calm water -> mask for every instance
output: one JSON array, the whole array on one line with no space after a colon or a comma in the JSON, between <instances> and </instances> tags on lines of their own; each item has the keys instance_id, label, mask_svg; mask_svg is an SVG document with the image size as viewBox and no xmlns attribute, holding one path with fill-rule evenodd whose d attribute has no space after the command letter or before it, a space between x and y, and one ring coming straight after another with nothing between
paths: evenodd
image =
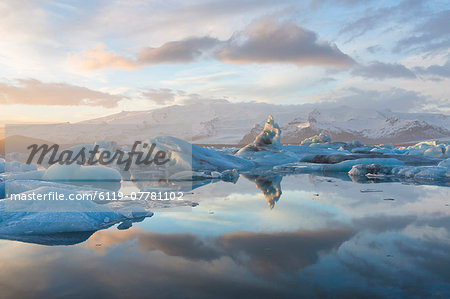
<instances>
[{"instance_id":1,"label":"calm water","mask_svg":"<svg viewBox=\"0 0 450 299\"><path fill-rule=\"evenodd\" d=\"M236 184L217 182L194 190L199 205L191 209L156 211L154 215L126 230L118 230L116 226L92 233L67 234L63 236L78 244L67 246L48 246L5 240L0 241L1 288L0 297L46 296L171 297L217 298L234 296L239 298L262 297L425 297L450 298L450 187L396 183L361 184L346 180L304 174L287 176L241 176Z\"/></svg>"}]
</instances>

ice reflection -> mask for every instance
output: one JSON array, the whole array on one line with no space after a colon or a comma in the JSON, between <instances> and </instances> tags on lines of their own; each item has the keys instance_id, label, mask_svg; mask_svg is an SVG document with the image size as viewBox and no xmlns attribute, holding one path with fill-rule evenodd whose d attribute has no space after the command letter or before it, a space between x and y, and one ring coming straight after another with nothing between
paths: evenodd
<instances>
[{"instance_id":1,"label":"ice reflection","mask_svg":"<svg viewBox=\"0 0 450 299\"><path fill-rule=\"evenodd\" d=\"M254 175L246 174L242 176L255 183L257 188L262 192L271 210L274 208L275 204L280 198L282 193L281 188L282 175Z\"/></svg>"}]
</instances>

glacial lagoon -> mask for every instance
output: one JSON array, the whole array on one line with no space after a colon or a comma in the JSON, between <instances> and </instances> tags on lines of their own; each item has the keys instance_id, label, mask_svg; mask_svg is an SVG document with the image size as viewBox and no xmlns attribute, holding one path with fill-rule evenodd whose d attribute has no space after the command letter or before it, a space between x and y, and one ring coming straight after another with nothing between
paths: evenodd
<instances>
[{"instance_id":1,"label":"glacial lagoon","mask_svg":"<svg viewBox=\"0 0 450 299\"><path fill-rule=\"evenodd\" d=\"M116 224L94 231L32 234L20 233L1 236L0 244L2 272L1 283L10 286L2 291L4 297L43 296L57 297L64 296L139 297L148 296L163 297L222 298L233 296L250 298L277 297L367 297L450 298L450 188L442 184L422 184L412 181L351 180L347 174L331 176L312 174L294 174L260 173L240 175L236 183L210 180L186 195L184 207L175 208L169 204L154 210L154 215ZM135 188L133 182L122 182L122 190L126 191ZM45 224L37 222L31 223L35 228Z\"/></svg>"}]
</instances>

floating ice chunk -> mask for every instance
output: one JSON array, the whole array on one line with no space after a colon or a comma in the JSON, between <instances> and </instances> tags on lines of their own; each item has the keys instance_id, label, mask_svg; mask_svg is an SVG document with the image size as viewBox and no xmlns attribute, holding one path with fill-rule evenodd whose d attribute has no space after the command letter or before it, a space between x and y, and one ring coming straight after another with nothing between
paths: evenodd
<instances>
[{"instance_id":1,"label":"floating ice chunk","mask_svg":"<svg viewBox=\"0 0 450 299\"><path fill-rule=\"evenodd\" d=\"M45 170L35 170L33 171L22 172L16 173L7 173L3 175L2 176L7 180L41 180L45 172Z\"/></svg>"},{"instance_id":2,"label":"floating ice chunk","mask_svg":"<svg viewBox=\"0 0 450 299\"><path fill-rule=\"evenodd\" d=\"M402 161L392 158L361 158L363 159L350 160L346 160L338 163L332 164L306 163L300 162L277 166L273 167L273 170L282 171L286 171L300 173L319 172L332 173L336 173L349 172L355 165L359 166L354 170L356 176L356 170L360 171L357 175L363 175L367 174L367 165L372 164L375 162L385 165L403 165ZM361 166L358 164L366 164Z\"/></svg>"},{"instance_id":3,"label":"floating ice chunk","mask_svg":"<svg viewBox=\"0 0 450 299\"><path fill-rule=\"evenodd\" d=\"M17 161L10 161L6 162L5 161L4 169L5 167L4 172L24 172L37 170L37 166L34 164L28 164ZM0 167L1 169L1 165ZM1 174L1 170L0 172Z\"/></svg>"},{"instance_id":4,"label":"floating ice chunk","mask_svg":"<svg viewBox=\"0 0 450 299\"><path fill-rule=\"evenodd\" d=\"M164 136L160 136L152 139L150 142L156 144L156 149L166 151L169 161L162 167L171 174L174 174L181 171L189 171L209 170L222 171L230 169L249 169L253 167L254 163L238 157L217 152L211 149L199 147L183 140L174 137Z\"/></svg>"},{"instance_id":5,"label":"floating ice chunk","mask_svg":"<svg viewBox=\"0 0 450 299\"><path fill-rule=\"evenodd\" d=\"M262 132L258 135L252 143L245 146L236 153L236 156L254 162L254 168L271 168L275 165L297 162L299 160L296 154L289 151L285 151L280 142L281 129L274 121L272 116L269 117Z\"/></svg>"},{"instance_id":6,"label":"floating ice chunk","mask_svg":"<svg viewBox=\"0 0 450 299\"><path fill-rule=\"evenodd\" d=\"M179 172L169 177L169 180L178 181L193 181L198 180L213 179L226 181L231 182L236 182L240 174L235 170L227 170L221 173L216 171L185 171Z\"/></svg>"},{"instance_id":7,"label":"floating ice chunk","mask_svg":"<svg viewBox=\"0 0 450 299\"><path fill-rule=\"evenodd\" d=\"M395 153L392 149L388 148L373 148L369 151L372 152L376 153L391 154L395 154Z\"/></svg>"},{"instance_id":8,"label":"floating ice chunk","mask_svg":"<svg viewBox=\"0 0 450 299\"><path fill-rule=\"evenodd\" d=\"M0 232L0 236L29 236L39 234L47 234L52 233L94 231L106 228L117 223L128 220L139 219L143 217L149 217L154 214L144 210L131 212L127 211L115 210L105 205L100 205L91 201L71 201L58 202L31 201L26 203L30 211L12 211L10 205L14 203L5 199L0 202L0 217L1 221ZM44 187L32 191L44 194L51 192L68 192L64 189ZM34 210L39 210L39 212L31 212ZM39 206L38 208L32 206L34 205Z\"/></svg>"},{"instance_id":9,"label":"floating ice chunk","mask_svg":"<svg viewBox=\"0 0 450 299\"><path fill-rule=\"evenodd\" d=\"M450 172L449 168L441 166L398 166L386 165L372 164L370 165L355 165L348 173L349 175L354 177L363 176L371 177L374 176L391 176L401 178L413 179L432 180L445 180L450 179Z\"/></svg>"},{"instance_id":10,"label":"floating ice chunk","mask_svg":"<svg viewBox=\"0 0 450 299\"><path fill-rule=\"evenodd\" d=\"M347 144L347 145L357 147L359 147L363 145L359 140L353 140L352 142L348 143Z\"/></svg>"},{"instance_id":11,"label":"floating ice chunk","mask_svg":"<svg viewBox=\"0 0 450 299\"><path fill-rule=\"evenodd\" d=\"M392 175L399 177L403 177L411 179L425 179L429 180L446 179L450 179L450 172L447 168L443 167L435 166L422 166L418 167L408 166L403 167L392 168Z\"/></svg>"},{"instance_id":12,"label":"floating ice chunk","mask_svg":"<svg viewBox=\"0 0 450 299\"><path fill-rule=\"evenodd\" d=\"M4 173L5 171L5 160L2 158L0 158L0 173Z\"/></svg>"},{"instance_id":13,"label":"floating ice chunk","mask_svg":"<svg viewBox=\"0 0 450 299\"><path fill-rule=\"evenodd\" d=\"M397 159L393 158L361 158L363 159L349 160L344 161L334 164L328 164L323 166L323 171L326 172L349 172L352 168L354 166L360 164L365 164L367 165L377 163L375 164L384 165L401 165L405 164L401 161Z\"/></svg>"},{"instance_id":14,"label":"floating ice chunk","mask_svg":"<svg viewBox=\"0 0 450 299\"><path fill-rule=\"evenodd\" d=\"M318 143L329 143L331 142L331 138L323 133L319 133L321 134L317 135L307 138L306 139L302 141L300 145L312 145Z\"/></svg>"},{"instance_id":15,"label":"floating ice chunk","mask_svg":"<svg viewBox=\"0 0 450 299\"><path fill-rule=\"evenodd\" d=\"M368 146L363 146L359 147L353 148L351 150L351 153L366 153L370 152L373 148Z\"/></svg>"},{"instance_id":16,"label":"floating ice chunk","mask_svg":"<svg viewBox=\"0 0 450 299\"><path fill-rule=\"evenodd\" d=\"M445 160L444 160L439 163L438 166L443 167L450 168L450 158Z\"/></svg>"},{"instance_id":17,"label":"floating ice chunk","mask_svg":"<svg viewBox=\"0 0 450 299\"><path fill-rule=\"evenodd\" d=\"M349 175L354 177L361 176L365 176L369 174L374 175L380 176L383 175L387 175L391 174L392 167L388 167L377 164L372 164L368 165L364 164L357 164L359 165L354 165L350 171L348 173Z\"/></svg>"},{"instance_id":18,"label":"floating ice chunk","mask_svg":"<svg viewBox=\"0 0 450 299\"><path fill-rule=\"evenodd\" d=\"M274 120L272 116L270 115L267 120L265 126L263 130L255 139L253 143L253 145L257 147L270 148L280 149L282 146L280 141L281 131L280 127L279 126Z\"/></svg>"},{"instance_id":19,"label":"floating ice chunk","mask_svg":"<svg viewBox=\"0 0 450 299\"><path fill-rule=\"evenodd\" d=\"M422 155L430 157L439 158L450 158L450 145L446 143L442 143L440 144L436 141L428 141L426 142L420 142L412 146L405 148L398 148L404 150L405 154L412 155Z\"/></svg>"},{"instance_id":20,"label":"floating ice chunk","mask_svg":"<svg viewBox=\"0 0 450 299\"><path fill-rule=\"evenodd\" d=\"M281 130L278 124L274 120L271 114L268 118L264 128L261 133L257 136L253 142L247 145L241 149L236 153L237 156L241 156L246 155L244 154L248 152L269 151L280 151L282 148L281 141L280 143Z\"/></svg>"},{"instance_id":21,"label":"floating ice chunk","mask_svg":"<svg viewBox=\"0 0 450 299\"><path fill-rule=\"evenodd\" d=\"M254 169L263 169L272 168L276 165L281 165L285 164L298 162L299 160L298 156L291 152L285 151L276 152L268 151L262 151L252 152L248 151L246 152L240 152L238 157L242 157L250 161L254 162Z\"/></svg>"},{"instance_id":22,"label":"floating ice chunk","mask_svg":"<svg viewBox=\"0 0 450 299\"><path fill-rule=\"evenodd\" d=\"M422 148L426 147L424 148L431 146L435 146L437 145L437 141L433 140L434 141L425 141L419 142L412 146L414 148Z\"/></svg>"},{"instance_id":23,"label":"floating ice chunk","mask_svg":"<svg viewBox=\"0 0 450 299\"><path fill-rule=\"evenodd\" d=\"M444 157L445 155L445 146L443 145L436 145L438 146L434 146L427 149L423 152L423 155L426 156L437 158Z\"/></svg>"},{"instance_id":24,"label":"floating ice chunk","mask_svg":"<svg viewBox=\"0 0 450 299\"><path fill-rule=\"evenodd\" d=\"M366 193L379 192L383 192L382 190L374 189L361 189L360 192L362 193Z\"/></svg>"},{"instance_id":25,"label":"floating ice chunk","mask_svg":"<svg viewBox=\"0 0 450 299\"><path fill-rule=\"evenodd\" d=\"M191 181L195 180L214 179L221 179L221 173L219 172L214 171L210 172L188 171L181 171L169 177L169 180Z\"/></svg>"},{"instance_id":26,"label":"floating ice chunk","mask_svg":"<svg viewBox=\"0 0 450 299\"><path fill-rule=\"evenodd\" d=\"M82 166L74 163L70 165L63 165L55 164L48 168L44 174L42 179L50 181L121 181L121 176L119 171L115 169L102 166Z\"/></svg>"},{"instance_id":27,"label":"floating ice chunk","mask_svg":"<svg viewBox=\"0 0 450 299\"><path fill-rule=\"evenodd\" d=\"M417 168L418 171L414 173L414 178L419 179L432 179L430 180L437 179L441 179L450 178L450 172L449 170L443 167L431 166L422 166ZM399 171L398 175L402 174Z\"/></svg>"},{"instance_id":28,"label":"floating ice chunk","mask_svg":"<svg viewBox=\"0 0 450 299\"><path fill-rule=\"evenodd\" d=\"M273 167L273 170L278 171L287 172L300 173L321 172L323 169L324 164L310 163L299 162L297 163L291 163L283 165L278 165Z\"/></svg>"},{"instance_id":29,"label":"floating ice chunk","mask_svg":"<svg viewBox=\"0 0 450 299\"><path fill-rule=\"evenodd\" d=\"M239 177L239 174L237 170L235 169L231 170L227 170L223 172L222 173L222 178L220 178L224 181L231 182L236 183Z\"/></svg>"}]
</instances>

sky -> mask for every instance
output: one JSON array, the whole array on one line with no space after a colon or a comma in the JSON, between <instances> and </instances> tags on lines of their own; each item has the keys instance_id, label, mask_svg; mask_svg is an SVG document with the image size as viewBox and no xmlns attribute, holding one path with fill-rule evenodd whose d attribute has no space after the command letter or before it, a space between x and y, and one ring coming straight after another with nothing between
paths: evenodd
<instances>
[{"instance_id":1,"label":"sky","mask_svg":"<svg viewBox=\"0 0 450 299\"><path fill-rule=\"evenodd\" d=\"M450 2L444 0L424 1L416 0L394 1L322 0L289 1L279 0L178 1L106 0L94 1L6 0L0 4L0 124L28 122L76 122L125 111L149 110L175 104L185 104L193 100L226 99L231 102L253 101L280 104L296 104L330 102L371 102L372 106L406 112L428 112L450 114Z\"/></svg>"}]
</instances>

